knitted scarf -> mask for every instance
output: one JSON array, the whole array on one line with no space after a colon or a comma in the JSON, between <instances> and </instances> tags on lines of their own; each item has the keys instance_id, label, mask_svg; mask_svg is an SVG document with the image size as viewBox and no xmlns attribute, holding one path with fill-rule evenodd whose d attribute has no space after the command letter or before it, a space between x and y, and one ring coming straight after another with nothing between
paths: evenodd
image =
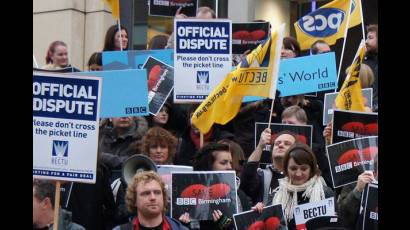
<instances>
[{"instance_id":1,"label":"knitted scarf","mask_svg":"<svg viewBox=\"0 0 410 230\"><path fill-rule=\"evenodd\" d=\"M324 188L326 184L324 180L321 176L317 176L315 175L305 183L301 185L292 185L288 177L282 178L284 179L279 179L279 186L275 195L273 199L273 203L274 205L278 204L282 204L283 208L287 221L293 219L293 215L294 209L298 204L297 196L297 192L301 192L304 191L302 195L303 199L307 197L309 198L309 202L316 202L325 199Z\"/></svg>"}]
</instances>

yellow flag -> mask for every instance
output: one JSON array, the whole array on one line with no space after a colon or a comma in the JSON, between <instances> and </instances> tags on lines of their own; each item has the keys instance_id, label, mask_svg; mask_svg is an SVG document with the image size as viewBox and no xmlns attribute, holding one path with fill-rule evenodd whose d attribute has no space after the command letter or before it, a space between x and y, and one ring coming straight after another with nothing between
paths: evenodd
<instances>
[{"instance_id":1,"label":"yellow flag","mask_svg":"<svg viewBox=\"0 0 410 230\"><path fill-rule=\"evenodd\" d=\"M352 1L351 12L349 26L349 28L353 27L362 23L362 11L361 0L354 0Z\"/></svg>"},{"instance_id":2,"label":"yellow flag","mask_svg":"<svg viewBox=\"0 0 410 230\"><path fill-rule=\"evenodd\" d=\"M309 48L315 41L320 39L325 41L330 45L335 44L337 39L344 37L348 18L349 4L351 3L349 24L349 28L358 25L363 22L361 13L362 9L361 4L361 0L335 0L310 13L294 23L297 39L300 44L302 50L310 49Z\"/></svg>"},{"instance_id":3,"label":"yellow flag","mask_svg":"<svg viewBox=\"0 0 410 230\"><path fill-rule=\"evenodd\" d=\"M214 123L225 124L235 117L239 110L244 96L257 96L274 98L276 90L276 81L279 68L280 54L283 40L284 28L284 24L282 24L277 31L272 32L270 37L265 43L260 45L255 49L238 65L234 71L230 72L199 106L195 111L191 119L192 124L199 129L201 133L207 133Z\"/></svg>"},{"instance_id":4,"label":"yellow flag","mask_svg":"<svg viewBox=\"0 0 410 230\"><path fill-rule=\"evenodd\" d=\"M366 49L365 48L365 43L363 39L356 54L353 62L350 68L349 72L336 99L336 108L344 110L365 111L364 101L362 93L362 89L361 84L359 77L360 68L365 54Z\"/></svg>"},{"instance_id":5,"label":"yellow flag","mask_svg":"<svg viewBox=\"0 0 410 230\"><path fill-rule=\"evenodd\" d=\"M119 9L119 0L104 0L105 3L111 8L112 12L112 16L117 20L119 20L119 14L120 16Z\"/></svg>"}]
</instances>

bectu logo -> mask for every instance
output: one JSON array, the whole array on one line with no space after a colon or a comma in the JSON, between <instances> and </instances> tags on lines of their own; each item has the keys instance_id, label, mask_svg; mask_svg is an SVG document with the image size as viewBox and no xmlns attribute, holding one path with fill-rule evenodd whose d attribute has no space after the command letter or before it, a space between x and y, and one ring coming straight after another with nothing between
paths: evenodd
<instances>
[{"instance_id":1,"label":"bectu logo","mask_svg":"<svg viewBox=\"0 0 410 230\"><path fill-rule=\"evenodd\" d=\"M298 23L299 28L304 32L309 35L315 37L327 37L333 35L338 32L338 30L345 17L345 12L339 9L333 8L323 8L303 17Z\"/></svg>"}]
</instances>

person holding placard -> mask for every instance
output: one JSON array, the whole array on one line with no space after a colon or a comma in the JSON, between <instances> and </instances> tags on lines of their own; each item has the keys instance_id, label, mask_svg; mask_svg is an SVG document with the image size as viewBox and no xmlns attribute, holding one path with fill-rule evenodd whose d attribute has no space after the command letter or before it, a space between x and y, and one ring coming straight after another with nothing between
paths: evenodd
<instances>
[{"instance_id":1,"label":"person holding placard","mask_svg":"<svg viewBox=\"0 0 410 230\"><path fill-rule=\"evenodd\" d=\"M285 178L279 180L279 187L274 192L274 196L272 204L282 204L288 224L288 230L296 229L294 217L294 208L298 205L322 200L326 198L334 197L334 193L333 190L326 186L324 179L320 175L320 173L315 156L310 148L305 144L297 142L289 148L286 153L284 159ZM264 206L261 202L255 206L259 209Z\"/></svg>"},{"instance_id":2,"label":"person holding placard","mask_svg":"<svg viewBox=\"0 0 410 230\"><path fill-rule=\"evenodd\" d=\"M354 229L357 224L361 223L361 219L363 218L363 214L360 209L362 194L365 188L369 183L373 183L378 181L378 155L377 153L373 160L374 164L374 168L373 172L369 171L365 171L359 175L356 183L346 185L342 189L337 201L339 208L339 215L344 225L350 229Z\"/></svg>"},{"instance_id":3,"label":"person holding placard","mask_svg":"<svg viewBox=\"0 0 410 230\"><path fill-rule=\"evenodd\" d=\"M196 14L196 19L206 19L204 20L211 19L215 19L216 17L215 11L212 9L206 6L201 6L203 7L198 7ZM174 47L174 31L169 37L167 43L168 44L164 47L167 49L173 49ZM181 14L182 7L178 9L175 16L175 19L185 19L189 17L182 13Z\"/></svg>"},{"instance_id":4,"label":"person holding placard","mask_svg":"<svg viewBox=\"0 0 410 230\"><path fill-rule=\"evenodd\" d=\"M203 147L196 153L194 163L194 171L218 171L233 170L232 165L232 157L229 145L215 142L210 142ZM233 221L231 216L227 216L223 214L220 210L214 210L212 214L213 218L213 221L200 221L200 229L233 229L234 227ZM238 200L238 213L244 211L250 210L252 204L250 198L242 191L239 189L237 190ZM189 213L184 213L180 218L180 222L187 223L191 222L189 215ZM240 181L238 177L236 182L239 188Z\"/></svg>"},{"instance_id":5,"label":"person holding placard","mask_svg":"<svg viewBox=\"0 0 410 230\"><path fill-rule=\"evenodd\" d=\"M226 144L229 145L229 148L232 155L232 166L233 170L235 170L238 177L240 176L242 171L243 165L246 161L243 150L239 144L232 140L227 139L223 139L223 140L218 141L218 143Z\"/></svg>"},{"instance_id":6,"label":"person holding placard","mask_svg":"<svg viewBox=\"0 0 410 230\"><path fill-rule=\"evenodd\" d=\"M256 148L249 158L243 169L241 177L241 188L248 196L252 198L253 203L262 202L266 205L272 201L272 192L279 184L277 179L284 178L283 174L284 168L283 161L285 154L289 147L295 143L297 139L295 134L289 131L285 131L279 132L273 142L271 151L272 153L272 160L273 164L268 166L264 169L259 168L259 162L266 145L271 143L271 130L267 127L262 133L258 144Z\"/></svg>"},{"instance_id":7,"label":"person holding placard","mask_svg":"<svg viewBox=\"0 0 410 230\"><path fill-rule=\"evenodd\" d=\"M33 179L33 229L44 229L53 230L54 219L55 197L55 184L50 181L45 180ZM85 228L71 221L71 212L67 211L63 209L60 209L59 212L58 229L65 230L85 230Z\"/></svg>"}]
</instances>

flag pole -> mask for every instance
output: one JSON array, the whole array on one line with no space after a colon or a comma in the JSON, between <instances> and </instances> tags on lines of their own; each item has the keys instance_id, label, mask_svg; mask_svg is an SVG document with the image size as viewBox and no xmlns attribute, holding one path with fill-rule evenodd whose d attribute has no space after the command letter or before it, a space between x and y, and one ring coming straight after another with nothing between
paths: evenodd
<instances>
[{"instance_id":1,"label":"flag pole","mask_svg":"<svg viewBox=\"0 0 410 230\"><path fill-rule=\"evenodd\" d=\"M274 104L274 100L276 99L272 99L271 107L270 110L270 114L269 118L268 127L270 130L272 116L273 112Z\"/></svg>"},{"instance_id":2,"label":"flag pole","mask_svg":"<svg viewBox=\"0 0 410 230\"><path fill-rule=\"evenodd\" d=\"M118 19L117 22L119 34L120 38L119 36L120 40L120 50L123 51L122 42L122 32L121 28L120 19Z\"/></svg>"},{"instance_id":3,"label":"flag pole","mask_svg":"<svg viewBox=\"0 0 410 230\"><path fill-rule=\"evenodd\" d=\"M38 68L38 64L35 57L34 52L33 55L33 60L36 68Z\"/></svg>"},{"instance_id":4,"label":"flag pole","mask_svg":"<svg viewBox=\"0 0 410 230\"><path fill-rule=\"evenodd\" d=\"M204 143L204 136L202 132L200 132L200 148L202 148Z\"/></svg>"},{"instance_id":5,"label":"flag pole","mask_svg":"<svg viewBox=\"0 0 410 230\"><path fill-rule=\"evenodd\" d=\"M348 13L345 31L344 35L344 39L343 44L341 56L339 64L338 73L336 83L337 85L335 89L335 92L337 92L339 80L341 70L341 66L343 61L344 52L345 48L345 44L347 39L347 35L349 27L350 21L350 14L352 2L354 0L350 0L349 8Z\"/></svg>"},{"instance_id":6,"label":"flag pole","mask_svg":"<svg viewBox=\"0 0 410 230\"><path fill-rule=\"evenodd\" d=\"M56 181L55 194L54 212L53 229L54 230L58 230L59 217L60 197L61 183L60 181Z\"/></svg>"},{"instance_id":7,"label":"flag pole","mask_svg":"<svg viewBox=\"0 0 410 230\"><path fill-rule=\"evenodd\" d=\"M363 39L366 39L365 34L364 23L363 14L363 10L361 0L357 0L360 2L360 12L361 16L362 28L362 33Z\"/></svg>"}]
</instances>

